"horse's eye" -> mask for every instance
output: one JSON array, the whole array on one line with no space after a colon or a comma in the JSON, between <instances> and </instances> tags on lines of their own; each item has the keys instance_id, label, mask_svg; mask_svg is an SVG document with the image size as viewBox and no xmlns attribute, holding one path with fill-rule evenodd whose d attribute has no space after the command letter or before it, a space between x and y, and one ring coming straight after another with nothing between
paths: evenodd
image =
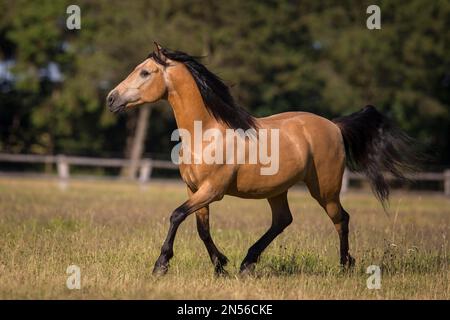
<instances>
[{"instance_id":1,"label":"horse's eye","mask_svg":"<svg viewBox=\"0 0 450 320\"><path fill-rule=\"evenodd\" d=\"M150 72L146 71L147 70L143 70L140 72L140 76L144 78L150 75Z\"/></svg>"}]
</instances>

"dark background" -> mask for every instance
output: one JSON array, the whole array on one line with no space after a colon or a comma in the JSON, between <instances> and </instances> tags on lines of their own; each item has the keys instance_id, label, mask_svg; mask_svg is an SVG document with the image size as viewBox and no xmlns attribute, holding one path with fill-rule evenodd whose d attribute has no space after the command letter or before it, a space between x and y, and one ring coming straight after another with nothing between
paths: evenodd
<instances>
[{"instance_id":1,"label":"dark background","mask_svg":"<svg viewBox=\"0 0 450 320\"><path fill-rule=\"evenodd\" d=\"M0 5L0 152L124 157L129 156L140 108L121 116L112 115L106 108L104 100L107 93L153 50L153 39L167 47L205 56L204 63L230 85L237 101L258 117L293 110L309 111L330 118L351 113L368 104L373 104L392 118L409 134L419 140L435 158L426 169L442 168L450 165L450 1L415 0L411 1L245 1L237 0L215 1L172 0L168 1L2 1ZM145 145L145 156L169 159L171 146L170 134L176 127L170 107L164 102L153 105ZM375 3L381 7L381 30L367 30L366 25L366 7ZM81 30L66 29L66 7L76 3L81 9Z\"/></svg>"}]
</instances>

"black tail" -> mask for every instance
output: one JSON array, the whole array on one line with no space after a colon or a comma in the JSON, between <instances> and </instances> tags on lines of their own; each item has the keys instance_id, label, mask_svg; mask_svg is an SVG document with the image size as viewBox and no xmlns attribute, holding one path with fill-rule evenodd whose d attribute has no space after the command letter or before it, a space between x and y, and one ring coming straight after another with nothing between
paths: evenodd
<instances>
[{"instance_id":1,"label":"black tail","mask_svg":"<svg viewBox=\"0 0 450 320\"><path fill-rule=\"evenodd\" d=\"M399 129L387 118L373 107L369 105L363 109L348 116L341 117L333 120L341 130L345 146L347 167L352 171L365 173L371 184L372 189L385 208L388 201L389 195L389 186L383 173L389 173L398 178L403 180L407 180L403 173L407 171L416 171L418 165L420 161L419 153L415 151L417 143L411 138Z\"/></svg>"}]
</instances>

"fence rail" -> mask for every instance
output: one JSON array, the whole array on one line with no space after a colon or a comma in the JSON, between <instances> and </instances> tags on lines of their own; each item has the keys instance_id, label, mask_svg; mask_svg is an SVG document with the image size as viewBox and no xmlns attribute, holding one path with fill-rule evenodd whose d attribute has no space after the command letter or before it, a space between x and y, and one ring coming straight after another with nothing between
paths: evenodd
<instances>
[{"instance_id":1,"label":"fence rail","mask_svg":"<svg viewBox=\"0 0 450 320\"><path fill-rule=\"evenodd\" d=\"M58 176L61 180L68 180L70 177L70 165L101 167L116 167L118 168L130 165L130 160L117 158L99 158L57 155L42 155L20 154L10 154L0 153L0 162L25 163L33 163L56 164ZM150 180L153 169L161 169L178 170L178 166L170 161L150 159L146 158L139 161L139 174L138 179L140 183L145 183ZM413 181L432 181L443 182L445 195L450 197L450 169L447 169L442 172L422 172L406 176ZM366 178L362 175L346 170L343 177L342 190L343 193L348 190L350 180L366 180ZM388 179L395 179L392 176L388 176Z\"/></svg>"},{"instance_id":2,"label":"fence rail","mask_svg":"<svg viewBox=\"0 0 450 320\"><path fill-rule=\"evenodd\" d=\"M119 168L129 166L131 162L127 159L113 158L98 158L58 155L36 155L14 154L8 154L0 153L0 162L25 163L33 163L56 164L57 172L60 179L66 180L70 178L70 165L98 167L115 167ZM147 159L142 159L138 164L140 169L138 180L143 183L149 181L153 169L178 169L178 166L170 161Z\"/></svg>"},{"instance_id":3,"label":"fence rail","mask_svg":"<svg viewBox=\"0 0 450 320\"><path fill-rule=\"evenodd\" d=\"M447 169L442 172L420 172L413 174L406 174L405 177L412 181L430 181L443 182L444 192L445 195L450 197L450 169ZM351 172L346 169L344 173L342 184L341 192L345 193L348 189L349 184L351 180L367 180L367 178L361 174ZM396 178L391 175L386 175L387 180L395 180Z\"/></svg>"}]
</instances>

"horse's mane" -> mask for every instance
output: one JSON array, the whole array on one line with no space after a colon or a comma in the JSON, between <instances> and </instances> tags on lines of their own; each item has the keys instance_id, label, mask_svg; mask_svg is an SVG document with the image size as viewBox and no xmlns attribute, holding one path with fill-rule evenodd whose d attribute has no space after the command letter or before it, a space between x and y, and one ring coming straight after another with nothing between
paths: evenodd
<instances>
[{"instance_id":1,"label":"horse's mane","mask_svg":"<svg viewBox=\"0 0 450 320\"><path fill-rule=\"evenodd\" d=\"M198 61L199 57L190 56L186 53L179 51L172 51L164 48L160 48L159 53L155 52L150 53L148 57L162 65L166 66L169 64L159 55L161 54L171 60L183 63L187 67L194 79L198 87L206 107L208 111L216 120L221 121L231 128L247 130L256 126L254 118L243 108L236 104L231 94L227 85L216 75L211 72L202 64Z\"/></svg>"}]
</instances>

